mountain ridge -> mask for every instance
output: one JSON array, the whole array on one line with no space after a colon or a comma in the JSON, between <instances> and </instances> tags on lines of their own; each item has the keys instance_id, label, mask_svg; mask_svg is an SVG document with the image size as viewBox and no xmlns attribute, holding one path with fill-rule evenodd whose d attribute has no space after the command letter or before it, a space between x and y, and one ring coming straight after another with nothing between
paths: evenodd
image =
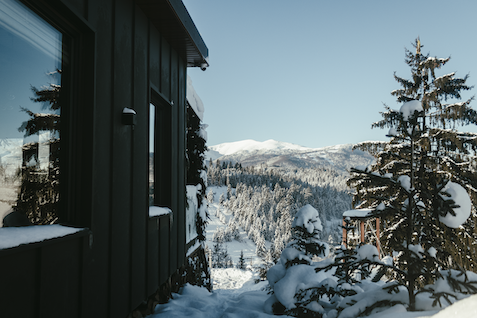
<instances>
[{"instance_id":1,"label":"mountain ridge","mask_svg":"<svg viewBox=\"0 0 477 318\"><path fill-rule=\"evenodd\" d=\"M263 142L248 139L246 140L221 144L207 147L210 149L206 152L206 160L217 160L235 163L239 163L243 166L264 165L268 167L289 169L308 168L327 168L339 171L348 174L350 168L360 165L369 165L374 162L374 158L368 153L358 150L352 150L353 144L338 145L319 148L309 148L285 142L276 141L271 139Z\"/></svg>"}]
</instances>

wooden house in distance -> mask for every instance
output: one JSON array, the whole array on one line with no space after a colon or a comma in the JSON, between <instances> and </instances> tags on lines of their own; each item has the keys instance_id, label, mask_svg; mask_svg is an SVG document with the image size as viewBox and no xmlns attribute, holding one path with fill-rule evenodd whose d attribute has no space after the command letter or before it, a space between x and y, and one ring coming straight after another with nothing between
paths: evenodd
<instances>
[{"instance_id":1,"label":"wooden house in distance","mask_svg":"<svg viewBox=\"0 0 477 318\"><path fill-rule=\"evenodd\" d=\"M2 0L0 4L0 62L2 66L0 85L0 216L4 225L49 224L45 225L0 228L1 317L127 317L133 310L161 288L167 293L195 245L196 237L186 234L187 213L195 213L186 207L186 92L188 67L208 68L208 49L181 0Z\"/></svg>"},{"instance_id":2,"label":"wooden house in distance","mask_svg":"<svg viewBox=\"0 0 477 318\"><path fill-rule=\"evenodd\" d=\"M353 210L344 211L342 225L343 230L342 239L342 243L346 248L348 245L355 246L365 244L374 244L376 247L379 254L378 256L381 258L380 231L380 218L372 216L372 209L353 209Z\"/></svg>"}]
</instances>

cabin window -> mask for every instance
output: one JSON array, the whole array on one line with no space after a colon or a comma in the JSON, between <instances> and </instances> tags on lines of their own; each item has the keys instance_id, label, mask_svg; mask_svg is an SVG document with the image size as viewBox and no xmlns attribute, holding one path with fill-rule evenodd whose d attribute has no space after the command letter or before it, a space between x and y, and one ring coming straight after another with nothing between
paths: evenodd
<instances>
[{"instance_id":1,"label":"cabin window","mask_svg":"<svg viewBox=\"0 0 477 318\"><path fill-rule=\"evenodd\" d=\"M0 226L17 226L33 224L51 224L57 221L60 196L60 139L61 135L60 124L62 103L60 96L63 87L62 74L64 63L67 57L64 44L65 40L63 34L17 0L3 0L0 4L0 64L2 70L0 76Z\"/></svg>"},{"instance_id":2,"label":"cabin window","mask_svg":"<svg viewBox=\"0 0 477 318\"><path fill-rule=\"evenodd\" d=\"M156 96L150 106L149 139L149 206L158 206L171 208L172 200L172 145L171 122L171 109L172 105L160 96Z\"/></svg>"}]
</instances>

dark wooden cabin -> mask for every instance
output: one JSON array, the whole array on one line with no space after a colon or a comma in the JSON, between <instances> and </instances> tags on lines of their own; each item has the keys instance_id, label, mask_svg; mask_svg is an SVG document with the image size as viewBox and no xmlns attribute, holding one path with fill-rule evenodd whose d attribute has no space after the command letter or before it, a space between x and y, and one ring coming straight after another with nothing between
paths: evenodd
<instances>
[{"instance_id":1,"label":"dark wooden cabin","mask_svg":"<svg viewBox=\"0 0 477 318\"><path fill-rule=\"evenodd\" d=\"M9 39L26 39L49 58L56 53L50 53L50 37L42 36L42 27L33 27L38 33L28 40L28 30L22 30L17 17L28 13L24 20L34 20L59 34L59 52L53 60L61 68L60 95L61 113L59 163L60 190L56 224L82 229L74 233L42 241L0 249L0 317L125 317L159 288L185 263L187 250L194 242L186 242L186 135L186 97L187 67L208 67L208 49L181 0L5 0L0 3L0 28L0 62L3 71L7 62L2 56L1 50L11 47ZM153 190L149 196L150 125L154 125ZM168 208L173 212L149 217L150 199L153 205ZM7 101L0 100L0 117L6 118L11 115L1 110L2 103ZM27 49L17 54L9 53L11 58L20 59ZM150 104L154 109L155 118L150 118ZM0 139L12 137L0 131ZM21 230L28 231L34 228L29 226ZM2 71L1 77L11 76ZM55 70L43 68L45 72Z\"/></svg>"}]
</instances>

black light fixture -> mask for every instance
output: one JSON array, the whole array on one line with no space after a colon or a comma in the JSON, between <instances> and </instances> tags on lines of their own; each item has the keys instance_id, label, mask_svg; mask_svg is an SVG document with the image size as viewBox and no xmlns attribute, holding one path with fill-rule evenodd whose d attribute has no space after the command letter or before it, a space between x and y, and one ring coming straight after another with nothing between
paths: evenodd
<instances>
[{"instance_id":1,"label":"black light fixture","mask_svg":"<svg viewBox=\"0 0 477 318\"><path fill-rule=\"evenodd\" d=\"M130 108L125 107L123 110L122 115L122 123L125 125L129 125L131 126L136 125L136 111Z\"/></svg>"}]
</instances>

